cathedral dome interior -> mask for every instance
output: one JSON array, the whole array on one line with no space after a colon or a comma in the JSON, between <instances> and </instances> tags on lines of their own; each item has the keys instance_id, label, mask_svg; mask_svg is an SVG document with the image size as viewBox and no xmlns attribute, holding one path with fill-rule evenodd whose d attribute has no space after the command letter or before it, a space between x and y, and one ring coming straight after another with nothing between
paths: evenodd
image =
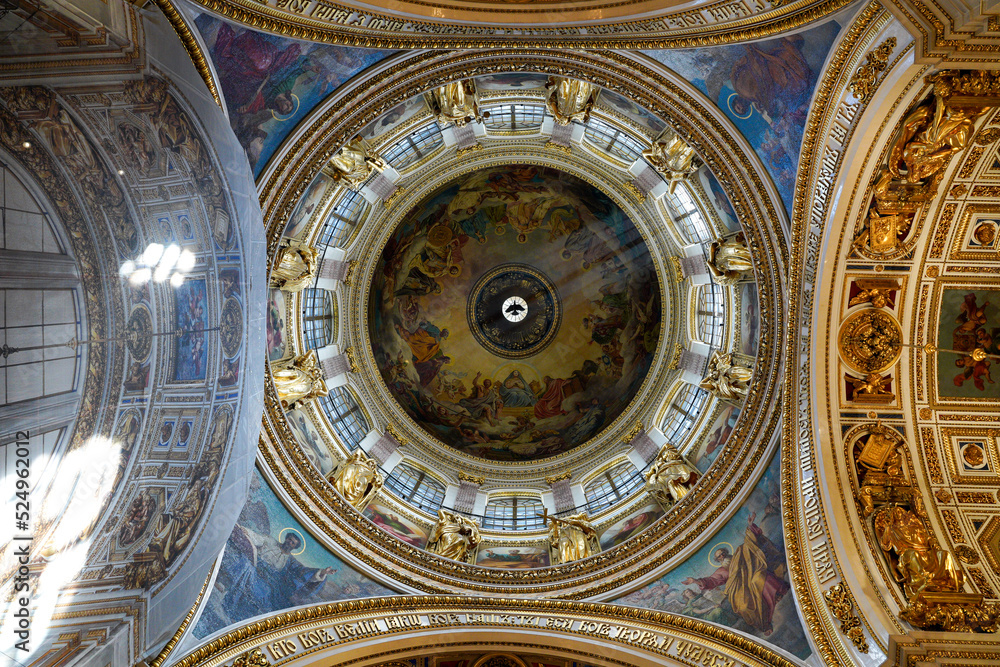
<instances>
[{"instance_id":1,"label":"cathedral dome interior","mask_svg":"<svg viewBox=\"0 0 1000 667\"><path fill-rule=\"evenodd\" d=\"M1000 59L1000 25L989 6L921 0L671 1L283 0L3 0L0 12L0 437L3 452L0 657L19 667L95 665L158 667L356 667L891 666L996 664L1000 646L1000 382L991 376L1000 357Z\"/></svg>"}]
</instances>

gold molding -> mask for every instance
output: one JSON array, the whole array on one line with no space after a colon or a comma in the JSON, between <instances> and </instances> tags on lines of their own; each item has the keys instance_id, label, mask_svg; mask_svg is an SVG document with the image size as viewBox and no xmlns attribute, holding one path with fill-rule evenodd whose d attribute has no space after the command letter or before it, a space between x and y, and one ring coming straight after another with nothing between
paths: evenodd
<instances>
[{"instance_id":1,"label":"gold molding","mask_svg":"<svg viewBox=\"0 0 1000 667\"><path fill-rule=\"evenodd\" d=\"M253 28L300 40L379 49L506 49L549 48L574 49L600 48L632 50L678 48L719 45L755 40L790 31L829 16L849 5L851 0L814 0L805 3L770 0L767 6L753 6L751 15L732 10L728 0L717 0L710 5L676 11L638 20L625 18L602 24L583 23L576 25L544 26L534 34L530 25L512 26L499 36L492 19L480 24L443 23L431 20L402 21L393 15L366 11L353 20L357 8L324 4L314 6L311 16L279 9L255 0L198 0L197 4L209 11ZM401 32L407 26L411 26L413 32ZM286 4L304 9L310 6Z\"/></svg>"},{"instance_id":2,"label":"gold molding","mask_svg":"<svg viewBox=\"0 0 1000 667\"><path fill-rule=\"evenodd\" d=\"M276 657L283 658L294 656L296 661L315 661L313 654L335 642L339 645L352 641L391 643L391 637L401 632L411 632L419 626L429 638L435 636L435 630L509 628L575 637L584 642L598 639L623 646L639 652L651 661L664 657L683 658L686 647L698 644L697 655L716 652L745 664L795 667L795 663L760 642L724 628L695 619L662 612L604 603L589 603L542 599L504 599L458 596L395 596L316 605L270 616L222 635L203 644L174 663L175 667L216 667L238 655L244 655L263 645L269 648L287 642L293 650L280 652ZM612 622L623 629L613 633Z\"/></svg>"}]
</instances>

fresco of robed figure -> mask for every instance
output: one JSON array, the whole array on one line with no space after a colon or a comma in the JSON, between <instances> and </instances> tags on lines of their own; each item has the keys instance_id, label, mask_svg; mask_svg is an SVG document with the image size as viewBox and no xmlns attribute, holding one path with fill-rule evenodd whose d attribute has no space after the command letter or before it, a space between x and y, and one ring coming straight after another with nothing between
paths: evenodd
<instances>
[{"instance_id":1,"label":"fresco of robed figure","mask_svg":"<svg viewBox=\"0 0 1000 667\"><path fill-rule=\"evenodd\" d=\"M440 441L470 455L498 460L530 460L560 454L593 438L625 409L645 379L658 344L662 317L660 286L650 252L632 221L606 194L579 178L554 169L525 165L504 165L463 175L425 198L405 216L387 241L375 271L368 308L373 354L390 393L419 426ZM538 334L537 350L520 344ZM525 296L504 301L505 289ZM499 311L483 318L486 307ZM500 319L501 300L507 321ZM515 330L523 319L526 330Z\"/></svg>"}]
</instances>

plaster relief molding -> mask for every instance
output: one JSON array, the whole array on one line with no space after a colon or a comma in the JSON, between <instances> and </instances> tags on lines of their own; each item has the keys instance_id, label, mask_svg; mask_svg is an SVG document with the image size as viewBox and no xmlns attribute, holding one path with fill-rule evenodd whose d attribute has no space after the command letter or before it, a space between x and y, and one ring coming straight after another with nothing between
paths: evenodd
<instances>
[{"instance_id":1,"label":"plaster relief molding","mask_svg":"<svg viewBox=\"0 0 1000 667\"><path fill-rule=\"evenodd\" d=\"M995 2L976 2L968 0L947 0L943 3L932 0L892 0L886 5L916 39L916 54L918 62L944 67L999 68L997 53L1000 49L1000 10Z\"/></svg>"}]
</instances>

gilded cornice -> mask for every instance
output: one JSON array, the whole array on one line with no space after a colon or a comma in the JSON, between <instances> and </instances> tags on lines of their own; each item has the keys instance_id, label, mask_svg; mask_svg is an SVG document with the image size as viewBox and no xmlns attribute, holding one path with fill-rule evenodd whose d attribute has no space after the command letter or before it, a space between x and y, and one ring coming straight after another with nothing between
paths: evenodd
<instances>
[{"instance_id":1,"label":"gilded cornice","mask_svg":"<svg viewBox=\"0 0 1000 667\"><path fill-rule=\"evenodd\" d=\"M730 0L720 0L700 7L680 9L635 21L623 20L594 25L589 16L578 25L561 24L557 26L514 25L499 28L496 16L477 25L436 21L404 20L391 15L373 12L369 5L357 13L349 7L317 2L271 2L300 10L295 11L252 0L198 0L197 4L209 11L250 27L296 39L368 48L391 49L595 48L638 49L689 48L755 40L793 30L826 17L848 6L852 0L826 0L789 2L771 0L752 5L743 3L735 10Z\"/></svg>"},{"instance_id":2,"label":"gilded cornice","mask_svg":"<svg viewBox=\"0 0 1000 667\"><path fill-rule=\"evenodd\" d=\"M615 91L670 122L682 137L703 157L729 195L739 218L745 222L748 241L759 263L762 331L757 367L747 406L741 414L728 445L694 490L660 522L624 544L582 561L531 571L489 569L427 557L426 552L400 542L361 517L336 494L296 447L281 444L295 442L276 403L271 382L266 383L269 411L265 421L261 457L274 481L300 509L307 524L322 527L318 540L388 580L426 592L465 591L522 596L544 594L575 598L626 592L710 538L709 528L725 518L756 480L755 469L769 452L777 422L777 379L783 354L773 341L783 326L782 290L784 265L780 227L773 222L784 218L784 212L765 184L765 172L755 155L746 154L736 131L725 118L716 116L709 101L669 76L665 68L622 54L523 50L422 54L397 64L376 81L368 80L342 96L335 107L318 110L301 136L278 158L279 164L261 186L265 223L272 252L301 193L321 167L344 141L393 107L428 88L451 80L501 72L524 71L580 76Z\"/></svg>"},{"instance_id":3,"label":"gilded cornice","mask_svg":"<svg viewBox=\"0 0 1000 667\"><path fill-rule=\"evenodd\" d=\"M750 666L793 667L797 664L757 641L717 625L668 613L601 603L572 602L560 600L518 600L456 596L396 596L317 605L263 618L206 642L174 663L174 667L216 667L257 649L276 664L316 663L332 650L339 654L351 651L356 642L366 656L386 659L408 652L415 655L428 648L440 649L440 634L463 629L467 631L520 630L528 636L562 637L556 645L597 644L637 653L645 663L692 664L687 659L701 657L699 664L723 664L727 660ZM413 648L412 639L396 647L395 636L417 633L421 636L418 650ZM452 647L464 643L450 638ZM372 655L372 645L383 651ZM513 643L523 639L512 636Z\"/></svg>"}]
</instances>

